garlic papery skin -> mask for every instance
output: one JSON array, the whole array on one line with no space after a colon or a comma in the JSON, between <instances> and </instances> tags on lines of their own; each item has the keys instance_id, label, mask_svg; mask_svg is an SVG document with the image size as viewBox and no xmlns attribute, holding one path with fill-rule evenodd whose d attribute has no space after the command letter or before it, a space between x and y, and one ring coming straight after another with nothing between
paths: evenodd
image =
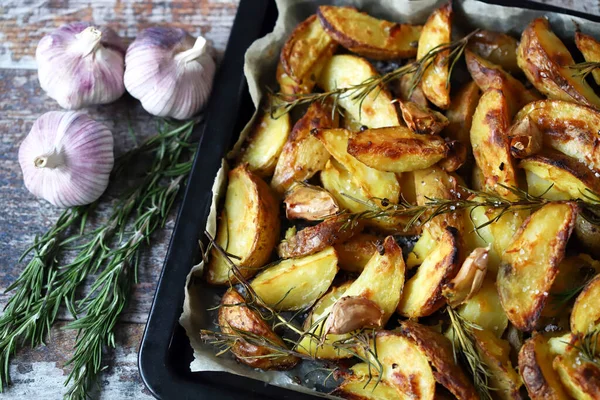
<instances>
[{"instance_id":1,"label":"garlic papery skin","mask_svg":"<svg viewBox=\"0 0 600 400\"><path fill-rule=\"evenodd\" d=\"M100 28L86 23L72 23L59 28L42 38L38 44L36 51L36 60L38 68L38 77L42 89L62 107L66 109L78 109L86 106L109 103L121 97L125 90L123 81L124 67L124 58L126 47L120 38L112 29L104 27Z\"/></svg>"},{"instance_id":2,"label":"garlic papery skin","mask_svg":"<svg viewBox=\"0 0 600 400\"><path fill-rule=\"evenodd\" d=\"M85 114L73 111L69 112L55 111L46 113L37 119L28 135L21 144L19 151L19 160L26 188L36 196L42 198L59 207L68 207L92 203L100 197L107 187L114 162L113 147L113 136L109 129L102 124L95 121Z\"/></svg>"},{"instance_id":3,"label":"garlic papery skin","mask_svg":"<svg viewBox=\"0 0 600 400\"><path fill-rule=\"evenodd\" d=\"M210 48L205 38L199 36L196 40L182 29L156 27L144 30L128 48L125 60L125 70L124 81L126 89L132 96L141 101L142 107L151 114L163 117L171 117L177 119L186 119L192 117L204 107L209 97L216 68L215 62L210 54Z\"/></svg>"}]
</instances>

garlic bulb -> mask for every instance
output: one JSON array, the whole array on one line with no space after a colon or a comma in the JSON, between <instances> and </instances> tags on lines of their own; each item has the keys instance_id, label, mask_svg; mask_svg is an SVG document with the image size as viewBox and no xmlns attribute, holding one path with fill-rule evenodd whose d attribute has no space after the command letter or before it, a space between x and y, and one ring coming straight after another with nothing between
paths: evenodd
<instances>
[{"instance_id":1,"label":"garlic bulb","mask_svg":"<svg viewBox=\"0 0 600 400\"><path fill-rule=\"evenodd\" d=\"M49 96L57 101L61 107L68 109L78 109L89 105L104 104L109 103L121 97L125 90L123 82L125 46L118 35L109 28L100 28L84 23L73 23L60 27L41 39L36 50L36 60L38 67L38 75L41 87Z\"/></svg>"},{"instance_id":2,"label":"garlic bulb","mask_svg":"<svg viewBox=\"0 0 600 400\"><path fill-rule=\"evenodd\" d=\"M204 107L209 97L216 68L214 61L209 53L209 45L203 37L198 37L195 41L188 33L181 29L155 27L144 30L129 47L126 54L124 80L127 91L134 97L140 100L144 109L151 114L158 116L167 116L179 119L185 119L191 117Z\"/></svg>"},{"instance_id":3,"label":"garlic bulb","mask_svg":"<svg viewBox=\"0 0 600 400\"><path fill-rule=\"evenodd\" d=\"M19 160L27 189L38 197L44 198L55 206L66 207L88 204L98 199L107 187L110 173L114 163L112 134L106 127L80 112L65 112L56 111L45 113L36 120L30 132L21 145L19 151Z\"/></svg>"}]
</instances>

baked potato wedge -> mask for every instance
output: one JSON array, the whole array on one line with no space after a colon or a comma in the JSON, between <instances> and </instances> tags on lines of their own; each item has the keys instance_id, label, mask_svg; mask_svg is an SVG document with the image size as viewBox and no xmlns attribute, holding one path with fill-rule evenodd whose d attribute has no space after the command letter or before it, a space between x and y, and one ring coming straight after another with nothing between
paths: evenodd
<instances>
[{"instance_id":1,"label":"baked potato wedge","mask_svg":"<svg viewBox=\"0 0 600 400\"><path fill-rule=\"evenodd\" d=\"M597 178L600 173L591 170L583 164L572 158L557 152L555 153L539 154L531 156L520 161L519 167L536 175L542 179L553 183L556 188L561 191L566 193L572 199L580 199L585 200L587 196L593 196L593 193L600 193L600 179Z\"/></svg>"},{"instance_id":2,"label":"baked potato wedge","mask_svg":"<svg viewBox=\"0 0 600 400\"><path fill-rule=\"evenodd\" d=\"M435 135L441 132L449 123L448 119L442 114L436 111L420 105L416 103L408 101L402 102L402 100L399 104L403 119L407 126L416 134L424 134Z\"/></svg>"},{"instance_id":3,"label":"baked potato wedge","mask_svg":"<svg viewBox=\"0 0 600 400\"><path fill-rule=\"evenodd\" d=\"M586 62L600 62L600 43L590 35L586 35L579 31L577 31L575 37L575 42L578 49L583 55ZM596 83L600 85L600 70L594 69L591 73Z\"/></svg>"},{"instance_id":4,"label":"baked potato wedge","mask_svg":"<svg viewBox=\"0 0 600 400\"><path fill-rule=\"evenodd\" d=\"M475 34L469 41L468 48L484 59L500 67L511 74L522 74L517 62L516 53L518 45L518 41L513 37L503 33L485 30L478 30Z\"/></svg>"},{"instance_id":5,"label":"baked potato wedge","mask_svg":"<svg viewBox=\"0 0 600 400\"><path fill-rule=\"evenodd\" d=\"M363 226L361 221L352 220L348 215L340 214L326 219L316 225L304 228L293 235L284 239L277 248L278 255L282 258L292 258L305 256L319 252L330 246L346 241L354 235L362 230Z\"/></svg>"},{"instance_id":6,"label":"baked potato wedge","mask_svg":"<svg viewBox=\"0 0 600 400\"><path fill-rule=\"evenodd\" d=\"M497 337L501 337L508 325L508 319L502 308L494 279L489 275L484 281L478 292L464 303L457 308L458 314L466 320L479 326L484 329L494 333Z\"/></svg>"},{"instance_id":7,"label":"baked potato wedge","mask_svg":"<svg viewBox=\"0 0 600 400\"><path fill-rule=\"evenodd\" d=\"M552 203L542 207L528 218L514 236L512 243L502 255L502 262L498 271L497 285L502 305L511 323L523 331L533 331L544 307L548 299L550 289L558 271L558 267L564 256L566 244L574 227L578 209L574 203Z\"/></svg>"},{"instance_id":8,"label":"baked potato wedge","mask_svg":"<svg viewBox=\"0 0 600 400\"><path fill-rule=\"evenodd\" d=\"M427 256L417 270L416 274L407 281L404 286L404 291L397 310L400 315L411 318L417 318L430 315L441 307L446 302L442 294L442 287L454 277L457 271L459 259L458 240L458 231L453 227L447 227L442 235L437 241L437 245Z\"/></svg>"},{"instance_id":9,"label":"baked potato wedge","mask_svg":"<svg viewBox=\"0 0 600 400\"><path fill-rule=\"evenodd\" d=\"M516 169L513 163L509 147L510 143L507 134L510 123L509 108L506 97L500 89L488 89L482 95L474 114L470 134L474 157L485 178L486 189L494 191L506 198L511 199L515 197L513 193L501 186L518 187Z\"/></svg>"},{"instance_id":10,"label":"baked potato wedge","mask_svg":"<svg viewBox=\"0 0 600 400\"><path fill-rule=\"evenodd\" d=\"M324 29L333 39L344 47L353 52L372 59L385 60L392 60L400 58L408 58L416 56L418 50L411 44L419 39L422 27L418 25L402 24L387 21L375 18L352 7L320 6L317 13L319 19Z\"/></svg>"},{"instance_id":11,"label":"baked potato wedge","mask_svg":"<svg viewBox=\"0 0 600 400\"><path fill-rule=\"evenodd\" d=\"M332 103L313 102L302 117L296 123L284 146L278 159L276 165L271 183L271 187L281 194L287 190L296 182L307 180L324 167L330 157L329 153L318 139L309 134L313 129L328 128L336 128L338 124L337 113L332 113Z\"/></svg>"},{"instance_id":12,"label":"baked potato wedge","mask_svg":"<svg viewBox=\"0 0 600 400\"><path fill-rule=\"evenodd\" d=\"M563 388L559 377L557 373L552 367L552 362L555 355L550 352L547 339L542 335L538 333L534 333L532 337L526 341L519 352L518 361L519 370L523 381L532 400L568 400L570 398Z\"/></svg>"},{"instance_id":13,"label":"baked potato wedge","mask_svg":"<svg viewBox=\"0 0 600 400\"><path fill-rule=\"evenodd\" d=\"M344 381L330 394L344 399L359 400L383 400L404 398L404 395L391 384L384 381L378 381L377 377L350 375L344 378Z\"/></svg>"},{"instance_id":14,"label":"baked potato wedge","mask_svg":"<svg viewBox=\"0 0 600 400\"><path fill-rule=\"evenodd\" d=\"M352 90L339 97L337 103L360 124L372 128L395 126L400 124L397 111L390 95L386 89L382 87L372 91L362 101L355 99L356 90ZM368 79L379 75L373 66L366 60L360 57L351 55L335 55L326 64L318 80L318 85L325 91L332 91L339 88L347 88L361 83Z\"/></svg>"},{"instance_id":15,"label":"baked potato wedge","mask_svg":"<svg viewBox=\"0 0 600 400\"><path fill-rule=\"evenodd\" d=\"M368 196L382 199L385 198L393 203L397 203L399 199L400 187L397 179L394 173L382 171L368 166L356 158L348 152L349 142L352 133L343 129L321 129L314 132L314 136L318 138L336 161L343 165L350 173L355 183L363 189Z\"/></svg>"},{"instance_id":16,"label":"baked potato wedge","mask_svg":"<svg viewBox=\"0 0 600 400\"><path fill-rule=\"evenodd\" d=\"M377 249L377 246L383 242L383 238L379 236L367 233L359 233L343 243L334 246L337 254L338 254L338 265L343 270L351 272L361 272L367 264Z\"/></svg>"},{"instance_id":17,"label":"baked potato wedge","mask_svg":"<svg viewBox=\"0 0 600 400\"><path fill-rule=\"evenodd\" d=\"M453 140L457 140L465 146L469 155L471 154L470 130L471 130L472 118L481 96L481 92L475 81L471 81L461 87L457 93L453 97L450 106L445 114L449 122L443 131L444 136Z\"/></svg>"},{"instance_id":18,"label":"baked potato wedge","mask_svg":"<svg viewBox=\"0 0 600 400\"><path fill-rule=\"evenodd\" d=\"M311 306L328 290L338 270L337 264L338 260L337 255L333 247L328 247L321 251L304 257L284 260L275 265L264 270L255 277L251 283L253 290L267 306L277 310L302 310Z\"/></svg>"},{"instance_id":19,"label":"baked potato wedge","mask_svg":"<svg viewBox=\"0 0 600 400\"><path fill-rule=\"evenodd\" d=\"M552 99L571 101L596 108L600 108L600 98L594 92L587 82L576 75L570 67L575 64L571 55L560 39L551 31L548 20L544 18L536 18L523 31L517 53L518 64L534 87L543 94Z\"/></svg>"},{"instance_id":20,"label":"baked potato wedge","mask_svg":"<svg viewBox=\"0 0 600 400\"><path fill-rule=\"evenodd\" d=\"M600 328L600 275L597 275L589 281L577 298L573 307L570 320L571 330L574 333L581 333L585 334Z\"/></svg>"},{"instance_id":21,"label":"baked potato wedge","mask_svg":"<svg viewBox=\"0 0 600 400\"><path fill-rule=\"evenodd\" d=\"M218 226L215 242L228 253L238 257L230 259L237 267L240 274L245 278L249 278L255 275L269 260L278 238L280 222L279 217L279 206L269 187L261 178L250 172L246 165L242 165L229 172L224 206ZM210 253L210 259L207 266L206 277L208 283L215 285L223 285L237 281L228 260L214 247Z\"/></svg>"},{"instance_id":22,"label":"baked potato wedge","mask_svg":"<svg viewBox=\"0 0 600 400\"><path fill-rule=\"evenodd\" d=\"M429 105L428 101L420 85L418 85L413 88L414 77L415 73L406 73L396 80L391 82L395 95L403 102L409 101L424 107L428 107ZM408 63L416 61L414 59L408 61Z\"/></svg>"},{"instance_id":23,"label":"baked potato wedge","mask_svg":"<svg viewBox=\"0 0 600 400\"><path fill-rule=\"evenodd\" d=\"M302 219L310 221L317 221L322 220L339 212L340 208L335 199L329 192L320 187L302 183L298 183L291 187L286 193L284 199L285 210L287 219Z\"/></svg>"},{"instance_id":24,"label":"baked potato wedge","mask_svg":"<svg viewBox=\"0 0 600 400\"><path fill-rule=\"evenodd\" d=\"M222 297L218 314L218 321L221 331L225 334L239 337L233 344L230 349L238 361L251 367L266 370L274 369L279 370L292 369L300 360L292 355L286 355L276 356L273 349L269 348L270 345L279 348L286 348L284 341L277 335L273 331L261 317L258 313L247 306L243 297L234 289L230 287ZM265 345L261 345L247 341L240 333L247 333L253 337L260 337Z\"/></svg>"},{"instance_id":25,"label":"baked potato wedge","mask_svg":"<svg viewBox=\"0 0 600 400\"><path fill-rule=\"evenodd\" d=\"M447 109L450 105L449 64L446 59L450 51L444 51L436 55L434 59L430 61L427 68L424 72L421 79L421 87L427 99L440 108ZM424 26L418 42L417 61L423 59L430 51L439 46L451 42L452 16L452 3L450 2L431 13Z\"/></svg>"},{"instance_id":26,"label":"baked potato wedge","mask_svg":"<svg viewBox=\"0 0 600 400\"><path fill-rule=\"evenodd\" d=\"M372 129L351 133L347 145L347 153L362 163L376 170L399 173L427 168L444 158L448 150L444 139L437 135L420 135L403 126L384 128Z\"/></svg>"},{"instance_id":27,"label":"baked potato wedge","mask_svg":"<svg viewBox=\"0 0 600 400\"><path fill-rule=\"evenodd\" d=\"M600 369L597 364L589 361L583 356L577 347L581 344L576 342L575 346L568 346L566 352L555 357L553 361L553 367L557 372L564 387L571 397L577 400L597 400L600 393Z\"/></svg>"}]
</instances>

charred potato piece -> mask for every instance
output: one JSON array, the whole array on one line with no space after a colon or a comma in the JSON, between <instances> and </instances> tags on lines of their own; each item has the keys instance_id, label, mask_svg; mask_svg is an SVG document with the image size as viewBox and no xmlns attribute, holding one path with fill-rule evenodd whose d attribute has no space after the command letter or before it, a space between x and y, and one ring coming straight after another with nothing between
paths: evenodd
<instances>
[{"instance_id":1,"label":"charred potato piece","mask_svg":"<svg viewBox=\"0 0 600 400\"><path fill-rule=\"evenodd\" d=\"M445 61L450 51L444 51L436 55L423 74L421 80L421 87L427 99L440 108L447 109L450 105L449 64ZM432 13L423 27L418 43L417 61L422 60L430 51L443 44L451 43L451 32L452 4L449 2Z\"/></svg>"},{"instance_id":2,"label":"charred potato piece","mask_svg":"<svg viewBox=\"0 0 600 400\"><path fill-rule=\"evenodd\" d=\"M419 39L422 27L418 25L400 24L378 19L371 16L352 7L320 6L317 14L324 29L332 38L344 47L358 54L372 59L385 60L414 57L418 50L411 44Z\"/></svg>"},{"instance_id":3,"label":"charred potato piece","mask_svg":"<svg viewBox=\"0 0 600 400\"><path fill-rule=\"evenodd\" d=\"M382 87L372 91L361 101L355 101L354 97L356 91L349 91L336 102L359 123L370 128L396 126L400 124L397 112L390 95L386 89ZM361 83L368 79L378 75L373 66L363 58L351 55L335 55L326 64L318 80L318 84L324 91L332 91L336 89L350 87Z\"/></svg>"},{"instance_id":4,"label":"charred potato piece","mask_svg":"<svg viewBox=\"0 0 600 400\"><path fill-rule=\"evenodd\" d=\"M508 325L508 319L502 308L494 280L491 278L486 278L478 292L458 308L458 312L464 319L481 327L482 328L494 333L497 337L501 337Z\"/></svg>"},{"instance_id":5,"label":"charred potato piece","mask_svg":"<svg viewBox=\"0 0 600 400\"><path fill-rule=\"evenodd\" d=\"M456 140L465 145L468 154L471 154L470 129L471 131L472 118L480 98L481 94L480 89L474 81L472 81L461 87L457 94L454 96L449 108L446 112L446 116L449 122L448 126L443 131L446 137Z\"/></svg>"},{"instance_id":6,"label":"charred potato piece","mask_svg":"<svg viewBox=\"0 0 600 400\"><path fill-rule=\"evenodd\" d=\"M312 221L317 221L338 213L340 209L334 197L328 192L322 188L316 186L305 184L295 184L286 194L284 200L286 214L286 218L291 219L302 219Z\"/></svg>"},{"instance_id":7,"label":"charred potato piece","mask_svg":"<svg viewBox=\"0 0 600 400\"><path fill-rule=\"evenodd\" d=\"M599 173L591 170L587 167L576 160L560 153L550 153L546 154L539 154L520 160L519 167L533 173L544 180L552 182L557 189L568 194L571 199L575 199L579 198L585 201L585 195L590 196L590 191L594 193L600 193L600 181L598 178Z\"/></svg>"},{"instance_id":8,"label":"charred potato piece","mask_svg":"<svg viewBox=\"0 0 600 400\"><path fill-rule=\"evenodd\" d=\"M468 46L470 50L476 53L481 57L499 66L506 71L512 74L520 74L521 72L517 62L516 53L518 45L517 39L503 33L484 30L479 30L469 41Z\"/></svg>"},{"instance_id":9,"label":"charred potato piece","mask_svg":"<svg viewBox=\"0 0 600 400\"><path fill-rule=\"evenodd\" d=\"M447 147L445 141L437 135L417 135L407 128L398 126L389 128L369 129L351 134L348 141L347 148L348 153L362 163L377 170L399 173L427 168L441 160L447 153Z\"/></svg>"},{"instance_id":10,"label":"charred potato piece","mask_svg":"<svg viewBox=\"0 0 600 400\"><path fill-rule=\"evenodd\" d=\"M418 134L424 134L435 135L442 131L449 123L448 119L442 114L413 102L407 101L399 103L403 118L408 127L414 132Z\"/></svg>"},{"instance_id":11,"label":"charred potato piece","mask_svg":"<svg viewBox=\"0 0 600 400\"><path fill-rule=\"evenodd\" d=\"M550 289L558 271L558 266L563 258L567 242L574 227L578 208L574 203L551 203L534 212L523 224L515 235L512 243L502 255L502 262L500 266L497 281L498 289L503 308L512 324L522 331L533 331L544 307L548 299Z\"/></svg>"},{"instance_id":12,"label":"charred potato piece","mask_svg":"<svg viewBox=\"0 0 600 400\"><path fill-rule=\"evenodd\" d=\"M230 350L241 363L264 370L284 370L293 368L300 360L296 356L288 355L276 356L270 348L249 342L242 337L239 332L244 332L256 337L261 337L266 343L285 348L284 341L278 336L273 331L261 317L258 313L247 306L243 297L234 289L230 288L223 296L218 314L218 322L221 330L224 334L236 336L240 336L233 344Z\"/></svg>"},{"instance_id":13,"label":"charred potato piece","mask_svg":"<svg viewBox=\"0 0 600 400\"><path fill-rule=\"evenodd\" d=\"M251 284L252 288L265 304L272 308L279 310L298 310L307 308L319 299L329 288L338 270L337 264L338 260L336 253L332 246L319 252L305 257L284 260L274 266L268 268L258 274Z\"/></svg>"},{"instance_id":14,"label":"charred potato piece","mask_svg":"<svg viewBox=\"0 0 600 400\"><path fill-rule=\"evenodd\" d=\"M447 283L453 278L457 271L458 265L458 231L452 227L448 227L438 241L437 245L425 259L418 269L415 275L407 281L404 287L404 292L400 301L397 311L400 315L411 318L416 318L430 315L441 307L444 303L444 299L441 293L443 285Z\"/></svg>"},{"instance_id":15,"label":"charred potato piece","mask_svg":"<svg viewBox=\"0 0 600 400\"><path fill-rule=\"evenodd\" d=\"M506 98L501 90L495 89L487 89L481 97L473 118L470 136L474 157L485 178L486 187L502 196L510 199L514 198L514 194L502 186L517 187L518 185L516 172L509 149L509 142L507 133L510 122L509 107Z\"/></svg>"},{"instance_id":16,"label":"charred potato piece","mask_svg":"<svg viewBox=\"0 0 600 400\"><path fill-rule=\"evenodd\" d=\"M565 393L557 373L552 367L552 362L554 357L549 348L547 339L542 335L538 333L534 333L532 337L526 341L519 352L518 360L518 364L521 376L529 394L532 400L568 400L570 397Z\"/></svg>"},{"instance_id":17,"label":"charred potato piece","mask_svg":"<svg viewBox=\"0 0 600 400\"><path fill-rule=\"evenodd\" d=\"M473 385L455 361L452 344L449 339L438 333L424 326L410 320L401 322L400 331L401 333L412 340L426 356L430 362L434 370L433 374L437 382L444 386L458 399L470 399L475 400L479 398Z\"/></svg>"},{"instance_id":18,"label":"charred potato piece","mask_svg":"<svg viewBox=\"0 0 600 400\"><path fill-rule=\"evenodd\" d=\"M584 334L595 330L600 327L600 275L596 275L585 287L576 300L571 315L570 323L572 332Z\"/></svg>"},{"instance_id":19,"label":"charred potato piece","mask_svg":"<svg viewBox=\"0 0 600 400\"><path fill-rule=\"evenodd\" d=\"M338 264L341 269L352 272L361 272L372 256L377 249L377 245L382 241L382 237L366 233L361 233L356 235L346 242L334 246L338 255Z\"/></svg>"},{"instance_id":20,"label":"charred potato piece","mask_svg":"<svg viewBox=\"0 0 600 400\"><path fill-rule=\"evenodd\" d=\"M339 125L337 119L332 119L331 103L313 102L302 117L295 125L284 146L277 162L271 183L271 187L280 193L284 192L296 182L307 180L324 167L330 157L329 153L321 143L321 142L310 134L313 129L326 128L335 128ZM337 118L337 113L332 115Z\"/></svg>"},{"instance_id":21,"label":"charred potato piece","mask_svg":"<svg viewBox=\"0 0 600 400\"><path fill-rule=\"evenodd\" d=\"M575 63L570 53L558 37L551 31L548 20L544 18L537 18L529 24L523 32L517 52L517 59L519 66L533 85L542 93L552 99L571 101L598 108L600 104L600 99L586 82L575 74L570 67Z\"/></svg>"},{"instance_id":22,"label":"charred potato piece","mask_svg":"<svg viewBox=\"0 0 600 400\"><path fill-rule=\"evenodd\" d=\"M428 107L429 104L425 95L420 85L413 86L415 73L406 73L396 80L392 82L395 94L399 97L401 101L409 101L417 104L423 107ZM412 61L415 62L414 58ZM407 62L411 62L410 60Z\"/></svg>"},{"instance_id":23,"label":"charred potato piece","mask_svg":"<svg viewBox=\"0 0 600 400\"><path fill-rule=\"evenodd\" d=\"M600 43L590 35L586 35L579 31L577 31L575 37L575 42L577 47L584 57L586 62L600 62ZM600 85L600 70L595 69L592 71L592 75L596 83Z\"/></svg>"},{"instance_id":24,"label":"charred potato piece","mask_svg":"<svg viewBox=\"0 0 600 400\"><path fill-rule=\"evenodd\" d=\"M270 189L263 180L248 170L247 166L243 165L230 171L224 207L217 230L216 243L228 253L238 257L231 260L244 278L252 277L257 273L259 268L267 264L278 238L280 222L279 217L279 206ZM222 285L237 281L230 265L225 257L214 247L210 254L206 276L208 283L215 285Z\"/></svg>"},{"instance_id":25,"label":"charred potato piece","mask_svg":"<svg viewBox=\"0 0 600 400\"><path fill-rule=\"evenodd\" d=\"M571 397L577 400L597 400L600 393L600 369L596 363L590 362L583 356L576 346L580 343L575 346L568 346L566 352L555 357L553 363L553 367L557 372L564 387Z\"/></svg>"},{"instance_id":26,"label":"charred potato piece","mask_svg":"<svg viewBox=\"0 0 600 400\"><path fill-rule=\"evenodd\" d=\"M363 227L361 221L351 221L348 216L343 214L326 219L315 226L308 227L301 230L292 236L283 240L277 248L278 254L281 258L289 258L306 256L320 251L328 247L347 240L357 233L361 231Z\"/></svg>"},{"instance_id":27,"label":"charred potato piece","mask_svg":"<svg viewBox=\"0 0 600 400\"><path fill-rule=\"evenodd\" d=\"M399 199L400 187L397 179L394 173L381 171L364 164L348 152L349 140L351 133L343 129L323 129L315 132L314 136L318 138L333 157L349 171L355 183L363 189L369 197L381 198L385 198L393 203L397 203Z\"/></svg>"}]
</instances>

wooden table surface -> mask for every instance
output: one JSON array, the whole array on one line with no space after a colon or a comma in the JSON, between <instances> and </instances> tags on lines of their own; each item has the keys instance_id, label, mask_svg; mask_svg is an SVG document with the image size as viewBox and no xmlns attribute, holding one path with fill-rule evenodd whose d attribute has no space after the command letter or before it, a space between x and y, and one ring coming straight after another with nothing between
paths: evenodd
<instances>
[{"instance_id":1,"label":"wooden table surface","mask_svg":"<svg viewBox=\"0 0 600 400\"><path fill-rule=\"evenodd\" d=\"M61 108L41 91L38 83L34 56L37 43L42 36L63 23L84 20L110 26L122 36L130 40L142 29L150 26L161 25L181 27L193 34L202 34L212 41L220 56L224 51L239 0L26 0L0 0L0 203L0 291L9 286L22 270L23 264L16 263L20 254L33 240L35 236L44 232L56 219L60 212L45 202L34 198L24 187L17 158L18 146L29 131L36 118L45 112ZM141 381L137 368L137 351L174 223L174 212L165 229L155 235L152 248L147 251L140 266L139 281L135 288L130 304L118 326L117 335L117 349L106 358L107 367L100 378L101 392L93 397L112 399L148 399L152 397ZM8 399L24 398L59 399L65 391L63 383L68 371L64 364L71 354L74 341L74 332L61 330L60 326L54 329L46 345L34 350L26 349L19 352L11 366L11 373L14 385L1 397ZM133 147L134 143L127 132L129 119L139 140L152 135L154 124L150 116L143 111L137 102L127 96L113 104L89 109L90 115L111 127L115 137L117 154ZM538 0L572 9L600 15L600 2L596 0ZM0 306L6 302L8 296L0 294ZM65 313L60 325L64 325L70 317Z\"/></svg>"}]
</instances>

